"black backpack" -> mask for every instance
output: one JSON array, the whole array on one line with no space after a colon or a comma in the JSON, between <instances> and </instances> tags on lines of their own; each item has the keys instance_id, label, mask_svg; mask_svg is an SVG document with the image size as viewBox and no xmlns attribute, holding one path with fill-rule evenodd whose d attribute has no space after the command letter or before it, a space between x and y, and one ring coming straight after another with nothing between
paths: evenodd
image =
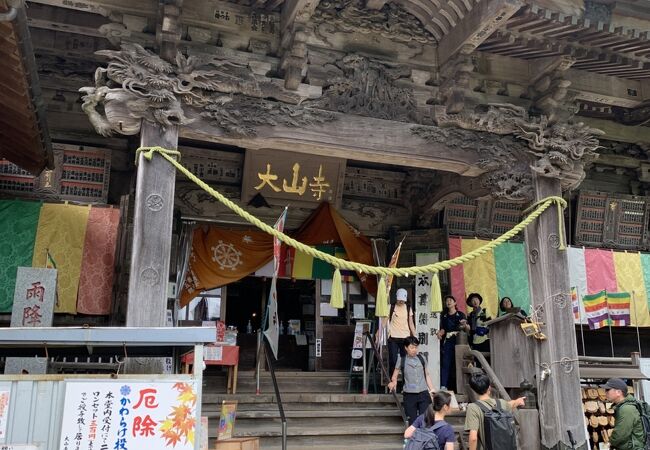
<instances>
[{"instance_id":1,"label":"black backpack","mask_svg":"<svg viewBox=\"0 0 650 450\"><path fill-rule=\"evenodd\" d=\"M645 446L642 448L645 450L650 450L650 406L648 403L636 400L635 400L634 404L639 412L641 420L645 434Z\"/></svg>"},{"instance_id":2,"label":"black backpack","mask_svg":"<svg viewBox=\"0 0 650 450\"><path fill-rule=\"evenodd\" d=\"M439 421L431 427L427 428L416 428L414 434L408 440L403 450L441 450L438 439L435 433L435 431L443 427L447 423L443 421Z\"/></svg>"},{"instance_id":3,"label":"black backpack","mask_svg":"<svg viewBox=\"0 0 650 450\"><path fill-rule=\"evenodd\" d=\"M489 409L485 404L478 400L475 404L482 410L484 416L483 420L485 441L482 446L486 450L517 450L515 421L512 413L503 409L501 405L501 401L497 399L495 408Z\"/></svg>"},{"instance_id":4,"label":"black backpack","mask_svg":"<svg viewBox=\"0 0 650 450\"><path fill-rule=\"evenodd\" d=\"M416 355L421 363L424 373L424 379L426 383L427 372L426 363L426 362L423 356L419 353ZM403 358L401 358L401 365L400 369L401 371L402 377L404 380L404 372L405 368L406 356Z\"/></svg>"}]
</instances>

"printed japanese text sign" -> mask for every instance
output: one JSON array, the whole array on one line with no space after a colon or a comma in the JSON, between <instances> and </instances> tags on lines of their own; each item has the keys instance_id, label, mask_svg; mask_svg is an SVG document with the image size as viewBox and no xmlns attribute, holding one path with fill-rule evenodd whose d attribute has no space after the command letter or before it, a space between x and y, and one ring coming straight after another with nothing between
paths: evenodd
<instances>
[{"instance_id":1,"label":"printed japanese text sign","mask_svg":"<svg viewBox=\"0 0 650 450\"><path fill-rule=\"evenodd\" d=\"M56 301L57 275L57 269L45 268L18 267L11 318L11 327L52 327L54 310ZM29 358L9 357L5 363L4 374L19 374L25 371L31 374L47 374L47 360L43 358Z\"/></svg>"},{"instance_id":2,"label":"printed japanese text sign","mask_svg":"<svg viewBox=\"0 0 650 450\"><path fill-rule=\"evenodd\" d=\"M191 381L158 381L154 382L121 380L105 382L74 381L68 380L66 384L64 409L59 450L191 450L195 449L196 415L196 406L198 401L195 383Z\"/></svg>"},{"instance_id":3,"label":"printed japanese text sign","mask_svg":"<svg viewBox=\"0 0 650 450\"><path fill-rule=\"evenodd\" d=\"M52 326L53 315L56 297L57 269L22 267L18 267L11 320L11 327L47 327Z\"/></svg>"},{"instance_id":4,"label":"printed japanese text sign","mask_svg":"<svg viewBox=\"0 0 650 450\"><path fill-rule=\"evenodd\" d=\"M5 442L7 435L7 423L8 423L10 395L11 384L6 383L0 384L0 442Z\"/></svg>"},{"instance_id":5,"label":"printed japanese text sign","mask_svg":"<svg viewBox=\"0 0 650 450\"><path fill-rule=\"evenodd\" d=\"M440 342L436 335L440 326L440 313L436 312L431 312L431 284L433 273L417 274L415 282L415 317L416 333L420 343L419 350L427 359L428 363L428 369L431 376L434 386L439 386L440 380ZM431 264L439 261L439 253L416 253L416 265L421 266Z\"/></svg>"}]
</instances>

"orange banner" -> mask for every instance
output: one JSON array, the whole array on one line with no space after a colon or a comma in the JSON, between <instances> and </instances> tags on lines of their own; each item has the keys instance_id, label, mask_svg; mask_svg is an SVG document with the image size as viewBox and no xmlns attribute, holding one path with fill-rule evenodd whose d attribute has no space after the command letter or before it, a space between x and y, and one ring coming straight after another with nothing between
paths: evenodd
<instances>
[{"instance_id":1,"label":"orange banner","mask_svg":"<svg viewBox=\"0 0 650 450\"><path fill-rule=\"evenodd\" d=\"M197 228L194 233L189 265L180 300L181 308L187 304L203 290L219 287L238 280L254 272L268 262L273 257L273 236L260 231L236 231L226 230L215 227Z\"/></svg>"},{"instance_id":2,"label":"orange banner","mask_svg":"<svg viewBox=\"0 0 650 450\"><path fill-rule=\"evenodd\" d=\"M180 301L181 307L186 305L203 290L216 288L236 281L251 274L269 262L273 256L273 236L260 231L236 231L224 230L213 226L195 230L188 270L183 286ZM349 260L370 265L374 265L371 241L343 219L333 206L327 203L322 203L293 235L295 239L307 245L333 244L342 244ZM377 285L376 277L365 274L359 274L359 278L367 291L372 295L376 295Z\"/></svg>"}]
</instances>

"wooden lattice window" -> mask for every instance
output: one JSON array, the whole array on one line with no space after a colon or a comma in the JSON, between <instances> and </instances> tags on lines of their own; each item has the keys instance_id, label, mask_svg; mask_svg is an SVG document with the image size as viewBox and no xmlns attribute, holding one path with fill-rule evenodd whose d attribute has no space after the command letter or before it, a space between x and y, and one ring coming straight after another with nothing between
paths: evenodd
<instances>
[{"instance_id":1,"label":"wooden lattice window","mask_svg":"<svg viewBox=\"0 0 650 450\"><path fill-rule=\"evenodd\" d=\"M575 244L587 246L638 250L649 248L648 225L650 202L650 198L593 191L580 191L579 195L575 231Z\"/></svg>"}]
</instances>

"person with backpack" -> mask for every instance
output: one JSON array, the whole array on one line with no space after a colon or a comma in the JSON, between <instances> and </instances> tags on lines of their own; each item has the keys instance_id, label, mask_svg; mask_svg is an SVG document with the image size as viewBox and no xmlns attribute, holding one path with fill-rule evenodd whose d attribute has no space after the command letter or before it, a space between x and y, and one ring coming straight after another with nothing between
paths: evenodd
<instances>
[{"instance_id":1,"label":"person with backpack","mask_svg":"<svg viewBox=\"0 0 650 450\"><path fill-rule=\"evenodd\" d=\"M466 412L465 430L469 432L469 450L517 450L516 430L513 412L516 408L524 405L525 396L515 400L507 401L501 399L497 400L492 398L490 380L488 376L482 372L473 374L470 378L469 383L470 387L478 396L478 400L468 405Z\"/></svg>"},{"instance_id":2,"label":"person with backpack","mask_svg":"<svg viewBox=\"0 0 650 450\"><path fill-rule=\"evenodd\" d=\"M387 343L389 355L389 376L393 373L396 366L398 355L404 358L405 354L404 339L410 336L416 336L416 330L413 318L414 314L411 306L407 304L408 295L406 289L401 288L396 291L396 301L390 308L389 317L384 319L383 326L388 326L388 338Z\"/></svg>"},{"instance_id":3,"label":"person with backpack","mask_svg":"<svg viewBox=\"0 0 650 450\"><path fill-rule=\"evenodd\" d=\"M399 356L388 387L391 392L396 389L398 376L401 371L403 378L403 400L405 412L408 418L409 425L411 425L420 414L423 414L431 403L431 397L435 391L427 367L426 359L418 351L419 340L413 336L408 336L403 341L403 345L406 354L404 358Z\"/></svg>"},{"instance_id":4,"label":"person with backpack","mask_svg":"<svg viewBox=\"0 0 650 450\"><path fill-rule=\"evenodd\" d=\"M433 396L433 402L427 409L425 413L417 417L413 424L408 427L403 436L408 439L404 450L454 450L455 433L453 427L444 420L446 415L450 412L451 396L448 392L440 391Z\"/></svg>"},{"instance_id":5,"label":"person with backpack","mask_svg":"<svg viewBox=\"0 0 650 450\"><path fill-rule=\"evenodd\" d=\"M637 401L633 396L628 394L628 386L622 379L616 378L611 378L602 386L606 391L606 396L608 401L614 403L615 417L615 425L609 440L612 450L650 450L650 408L647 403Z\"/></svg>"}]
</instances>

